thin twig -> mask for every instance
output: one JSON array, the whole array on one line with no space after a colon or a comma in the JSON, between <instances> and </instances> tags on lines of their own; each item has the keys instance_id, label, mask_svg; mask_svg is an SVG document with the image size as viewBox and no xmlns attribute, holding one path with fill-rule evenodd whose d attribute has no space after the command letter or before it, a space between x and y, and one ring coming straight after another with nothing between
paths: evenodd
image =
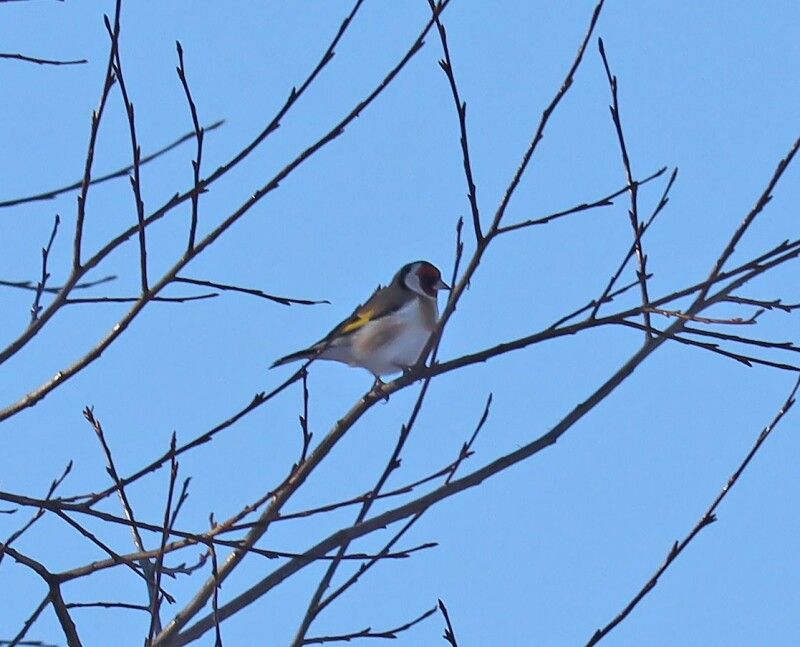
<instances>
[{"instance_id":1,"label":"thin twig","mask_svg":"<svg viewBox=\"0 0 800 647\"><path fill-rule=\"evenodd\" d=\"M597 307L598 302L594 300L568 314L561 317L548 327L548 330L556 330L569 321L582 314ZM637 279L611 293L604 295L603 299L603 303L607 303L612 301L618 296L639 285L639 281ZM592 315L588 317L591 319Z\"/></svg>"},{"instance_id":2,"label":"thin twig","mask_svg":"<svg viewBox=\"0 0 800 647\"><path fill-rule=\"evenodd\" d=\"M38 290L38 282L28 281L10 281L0 280L0 286L20 289L34 291ZM79 283L73 286L72 290L86 289L118 279L116 275L110 275L97 280ZM43 293L56 294L62 291L63 286L57 287L44 287L42 290Z\"/></svg>"},{"instance_id":3,"label":"thin twig","mask_svg":"<svg viewBox=\"0 0 800 647\"><path fill-rule=\"evenodd\" d=\"M451 622L448 611L443 601L439 598L438 603L438 608L444 618L446 625L444 632L443 637L452 647L458 647L457 641L452 623Z\"/></svg>"},{"instance_id":4,"label":"thin twig","mask_svg":"<svg viewBox=\"0 0 800 647\"><path fill-rule=\"evenodd\" d=\"M31 323L35 322L41 310L40 302L42 295L45 290L47 281L51 277L47 267L49 255L60 223L60 218L56 213L53 226L47 245L41 250L42 258L42 268L41 279L37 284L35 290L35 295L31 311Z\"/></svg>"},{"instance_id":5,"label":"thin twig","mask_svg":"<svg viewBox=\"0 0 800 647\"><path fill-rule=\"evenodd\" d=\"M462 239L463 223L464 225L463 217L459 217L456 224L455 252L450 284L451 286L455 285L458 275L460 264L463 257L464 244Z\"/></svg>"},{"instance_id":6,"label":"thin twig","mask_svg":"<svg viewBox=\"0 0 800 647\"><path fill-rule=\"evenodd\" d=\"M762 340L702 329L686 326L683 331L688 334L710 337L726 341L730 341L747 345L751 345L776 350L783 350L791 352L800 352L800 348L790 341L782 342Z\"/></svg>"},{"instance_id":7,"label":"thin twig","mask_svg":"<svg viewBox=\"0 0 800 647\"><path fill-rule=\"evenodd\" d=\"M304 644L306 634L311 624L320 612L355 582L357 578L352 577L341 587L323 599L323 596L328 588L341 562L341 556L345 554L351 542L345 541L339 546L336 557L329 565L319 583L309 603L305 614L296 633L292 642L292 647L298 647ZM357 525L363 521L371 508L376 496L382 489L389 477L400 464L400 455L417 419L429 387L430 378L423 382L422 387L406 423L401 426L398 439L392 452L370 495L362 503L353 525ZM364 571L363 567L359 571L358 575Z\"/></svg>"},{"instance_id":8,"label":"thin twig","mask_svg":"<svg viewBox=\"0 0 800 647\"><path fill-rule=\"evenodd\" d=\"M149 607L145 605L120 602L97 601L95 602L84 602L80 603L76 602L66 604L67 608L116 608L149 612Z\"/></svg>"},{"instance_id":9,"label":"thin twig","mask_svg":"<svg viewBox=\"0 0 800 647\"><path fill-rule=\"evenodd\" d=\"M378 555L365 563L343 583L336 589L325 597L319 604L319 612L357 583L362 576L382 559L394 546L421 518L425 510L421 510L407 521L391 538L384 546ZM489 394L483 412L477 425L469 439L463 444L458 457L446 475L443 483L447 484L451 482L464 459L471 454L471 448L488 417L493 395Z\"/></svg>"},{"instance_id":10,"label":"thin twig","mask_svg":"<svg viewBox=\"0 0 800 647\"><path fill-rule=\"evenodd\" d=\"M254 395L250 402L227 419L204 433L178 447L174 451L170 449L162 455L130 476L121 480L122 484L126 486L140 479L144 476L158 469L171 460L173 456L178 456L196 447L209 442L219 433L228 428L267 402L297 381L302 378L299 372L290 377L278 386L268 393L261 392ZM117 485L97 493L64 499L66 501L82 500L86 506L91 506L113 494L117 489Z\"/></svg>"},{"instance_id":11,"label":"thin twig","mask_svg":"<svg viewBox=\"0 0 800 647\"><path fill-rule=\"evenodd\" d=\"M738 304L753 305L768 310L776 309L788 313L800 308L800 303L796 304L784 304L781 299L775 299L770 301L730 295L732 296L725 297L724 301Z\"/></svg>"},{"instance_id":12,"label":"thin twig","mask_svg":"<svg viewBox=\"0 0 800 647\"><path fill-rule=\"evenodd\" d=\"M80 189L83 182L79 180L68 185L29 196L0 201L0 208L10 207L32 202L50 200L68 192ZM160 157L195 136L194 132L188 132L178 138L167 145L147 155L141 157L140 164L144 165ZM132 169L132 165L128 165L115 171L92 178L88 184L92 186L122 177L128 176ZM202 128L206 133L215 130L224 124L224 120L219 120Z\"/></svg>"},{"instance_id":13,"label":"thin twig","mask_svg":"<svg viewBox=\"0 0 800 647\"><path fill-rule=\"evenodd\" d=\"M2 562L6 549L39 520L43 516L46 509L40 506L27 522L20 528L11 534L7 539L0 547L0 564ZM73 462L69 461L61 475L52 481L45 497L47 501L51 500L57 489L64 481L72 470Z\"/></svg>"},{"instance_id":14,"label":"thin twig","mask_svg":"<svg viewBox=\"0 0 800 647\"><path fill-rule=\"evenodd\" d=\"M11 640L6 643L9 647L13 647L17 646L35 644L36 641L24 641L25 636L41 614L50 604L49 592L42 600L27 619L20 630ZM55 647L57 646L43 644L42 647Z\"/></svg>"},{"instance_id":15,"label":"thin twig","mask_svg":"<svg viewBox=\"0 0 800 647\"><path fill-rule=\"evenodd\" d=\"M218 584L214 591L212 598L212 614L214 618L215 638L215 647L222 647L221 629L218 614L219 603L218 594L220 586ZM216 550L213 544L208 547L211 555L212 577L218 581L218 564ZM212 531L216 528L213 513L209 517L209 523Z\"/></svg>"},{"instance_id":16,"label":"thin twig","mask_svg":"<svg viewBox=\"0 0 800 647\"><path fill-rule=\"evenodd\" d=\"M151 620L147 644L151 644L154 636L161 631L160 608L161 600L159 595L164 557L164 549L167 543L174 518L172 511L173 505L173 499L179 466L174 453L177 445L175 432L173 431L170 442L170 451L172 455L170 466L170 472L168 489L163 520L163 529L159 553L153 566L152 579L152 587L148 587L150 594L150 610ZM179 501L183 502L183 496ZM177 515L177 506L175 512Z\"/></svg>"},{"instance_id":17,"label":"thin twig","mask_svg":"<svg viewBox=\"0 0 800 647\"><path fill-rule=\"evenodd\" d=\"M456 110L458 119L464 173L468 191L468 197L476 242L480 242L483 237L481 229L480 213L477 201L476 189L470 157L466 119L466 102L461 99L453 69L445 28L439 16L440 11L433 0L427 0L436 24L439 35L444 57L439 63L448 80Z\"/></svg>"},{"instance_id":18,"label":"thin twig","mask_svg":"<svg viewBox=\"0 0 800 647\"><path fill-rule=\"evenodd\" d=\"M680 318L689 321L706 324L737 325L754 325L760 315L765 310L759 310L754 314L746 319L741 317L721 318L707 317L696 314L689 314L685 312L677 310L671 310L653 307L649 307L644 310L670 318Z\"/></svg>"},{"instance_id":19,"label":"thin twig","mask_svg":"<svg viewBox=\"0 0 800 647\"><path fill-rule=\"evenodd\" d=\"M57 508L51 508L52 512L76 530L93 544L98 547L117 563L123 565L145 581L148 581L145 573L142 572L132 560L129 560L113 550L106 544L100 540L92 533L74 520L62 510ZM162 590L161 592L171 601L175 601L169 594Z\"/></svg>"},{"instance_id":20,"label":"thin twig","mask_svg":"<svg viewBox=\"0 0 800 647\"><path fill-rule=\"evenodd\" d=\"M606 298L614 287L628 263L635 253L636 249L636 241L634 240L631 244L628 251L617 269L608 282L602 294L596 301L590 317L592 318L596 317L601 306L608 301ZM669 193L677 177L678 170L676 167L671 174L663 192L659 202L645 223L640 228L642 237L646 233L657 217L669 202Z\"/></svg>"},{"instance_id":21,"label":"thin twig","mask_svg":"<svg viewBox=\"0 0 800 647\"><path fill-rule=\"evenodd\" d=\"M311 300L286 297L269 294L257 289L249 288L209 281L178 276L175 276L174 282L184 283L212 288L224 291L233 291L258 297L284 305L307 305L330 304L329 300Z\"/></svg>"},{"instance_id":22,"label":"thin twig","mask_svg":"<svg viewBox=\"0 0 800 647\"><path fill-rule=\"evenodd\" d=\"M460 456L449 464L433 473L406 485L374 495L372 491L344 500L329 504L303 510L293 513L283 513L274 521L278 522L307 517L333 511L345 507L362 503L370 496L376 500L395 497L413 492L418 487L448 474L465 459L473 454L470 452L466 455ZM236 530L253 527L252 522L230 528Z\"/></svg>"},{"instance_id":23,"label":"thin twig","mask_svg":"<svg viewBox=\"0 0 800 647\"><path fill-rule=\"evenodd\" d=\"M135 113L134 106L128 94L124 78L118 44L119 36L119 23L115 23L113 32L109 21L106 16L105 23L106 29L112 42L117 41L117 45L114 49L114 73L116 77L125 107L129 128L129 135L132 151L132 174L129 178L134 196L138 226L141 291L145 295L148 291L146 235L144 221L144 206L141 189L141 149L138 143L135 121Z\"/></svg>"},{"instance_id":24,"label":"thin twig","mask_svg":"<svg viewBox=\"0 0 800 647\"><path fill-rule=\"evenodd\" d=\"M297 466L301 465L306 461L313 434L309 429L309 393L307 381L308 379L308 372L304 370L302 376L303 411L299 418L302 436L302 442L300 458Z\"/></svg>"},{"instance_id":25,"label":"thin twig","mask_svg":"<svg viewBox=\"0 0 800 647\"><path fill-rule=\"evenodd\" d=\"M654 574L619 614L606 626L596 631L587 643L587 647L591 647L601 640L631 613L636 606L657 584L659 579L675 560L682 551L692 542L699 532L717 520L716 511L723 500L729 493L767 438L795 403L795 396L800 386L800 378L798 378L788 396L772 420L761 432L745 457L691 531L680 542L676 541L671 547L665 560Z\"/></svg>"},{"instance_id":26,"label":"thin twig","mask_svg":"<svg viewBox=\"0 0 800 647\"><path fill-rule=\"evenodd\" d=\"M757 217L763 210L772 198L772 192L797 153L800 148L800 137L793 144L784 158L780 160L766 187L751 210L745 217L743 221L734 233L726 246L716 261L706 281L706 285L695 298L695 304L702 303L723 267L735 250L736 246Z\"/></svg>"},{"instance_id":27,"label":"thin twig","mask_svg":"<svg viewBox=\"0 0 800 647\"><path fill-rule=\"evenodd\" d=\"M91 182L91 177L96 143L100 124L110 91L115 81L114 74L114 63L118 46L120 23L121 0L116 0L114 18L114 25L111 31L111 46L99 106L93 113L92 117L89 140L84 168L84 173L77 202L78 206L73 247L73 275L81 266L81 252L86 203ZM104 15L104 19L108 25L108 16Z\"/></svg>"},{"instance_id":28,"label":"thin twig","mask_svg":"<svg viewBox=\"0 0 800 647\"><path fill-rule=\"evenodd\" d=\"M720 348L718 344L712 343L701 342L697 340L684 337L678 334L671 334L667 331L663 331L655 327L650 329L655 336L663 336L669 339L685 345L696 347L734 360L746 366L751 367L756 364L793 372L800 372L800 366L765 359L753 356L737 353ZM643 325L632 321L617 321L618 324L637 329L638 330L644 330Z\"/></svg>"},{"instance_id":29,"label":"thin twig","mask_svg":"<svg viewBox=\"0 0 800 647\"><path fill-rule=\"evenodd\" d=\"M188 245L188 250L194 248L198 219L199 196L203 189L200 178L200 171L202 159L204 135L204 131L200 124L196 107L188 83L186 76L183 53L183 49L179 41L175 41L179 64L176 69L184 91L190 110L196 143L196 155L192 163L194 184L195 190L192 195L191 202L191 218Z\"/></svg>"},{"instance_id":30,"label":"thin twig","mask_svg":"<svg viewBox=\"0 0 800 647\"><path fill-rule=\"evenodd\" d=\"M627 186L606 196L589 203L582 203L561 211L555 212L545 216L499 227L496 233L503 234L529 227L543 225L566 216L597 208L614 205L612 200L629 191ZM666 171L666 167L665 166L638 182L638 186L644 185L658 178Z\"/></svg>"},{"instance_id":31,"label":"thin twig","mask_svg":"<svg viewBox=\"0 0 800 647\"><path fill-rule=\"evenodd\" d=\"M544 135L544 131L552 115L572 85L576 73L582 62L587 47L595 28L604 4L604 0L600 0L595 6L586 34L558 91L543 112L541 118L534 134L511 181L507 187L493 220L492 229L497 229L500 225L507 208L534 154L539 143Z\"/></svg>"},{"instance_id":32,"label":"thin twig","mask_svg":"<svg viewBox=\"0 0 800 647\"><path fill-rule=\"evenodd\" d=\"M630 197L630 205L629 215L634 237L634 247L639 265L637 275L640 285L643 310L643 317L646 339L652 337L650 313L648 309L650 302L647 283L647 271L646 267L647 259L643 249L642 240L644 229L639 217L638 206L638 192L639 184L634 177L622 127L618 97L618 84L617 77L612 74L607 58L602 38L598 38L598 47L612 95L612 103L610 110L616 132Z\"/></svg>"},{"instance_id":33,"label":"thin twig","mask_svg":"<svg viewBox=\"0 0 800 647\"><path fill-rule=\"evenodd\" d=\"M94 415L93 408L87 406L83 411L83 415L94 431L97 438L101 445L106 463L106 470L114 483L124 514L131 524L130 528L132 533L133 543L138 551L145 551L144 543L137 524L130 501L128 497L116 467L110 447L106 440L104 430L101 423Z\"/></svg>"},{"instance_id":34,"label":"thin twig","mask_svg":"<svg viewBox=\"0 0 800 647\"><path fill-rule=\"evenodd\" d=\"M41 65L63 66L84 64L88 62L87 59L61 60L47 59L29 56L17 53L0 53L0 59L10 59L33 63Z\"/></svg>"},{"instance_id":35,"label":"thin twig","mask_svg":"<svg viewBox=\"0 0 800 647\"><path fill-rule=\"evenodd\" d=\"M141 297L82 297L80 298L69 298L64 301L65 305L85 304L120 303L125 303L138 302ZM150 299L151 302L172 303L184 303L188 302L208 299L218 297L218 293L206 293L206 294L186 296L182 297L165 297L157 296Z\"/></svg>"},{"instance_id":36,"label":"thin twig","mask_svg":"<svg viewBox=\"0 0 800 647\"><path fill-rule=\"evenodd\" d=\"M355 633L308 638L304 639L302 645L321 644L336 642L349 642L356 639L365 638L397 639L399 633L409 629L418 624L435 613L436 607L428 610L413 620L395 628L382 631L374 631L369 627Z\"/></svg>"}]
</instances>

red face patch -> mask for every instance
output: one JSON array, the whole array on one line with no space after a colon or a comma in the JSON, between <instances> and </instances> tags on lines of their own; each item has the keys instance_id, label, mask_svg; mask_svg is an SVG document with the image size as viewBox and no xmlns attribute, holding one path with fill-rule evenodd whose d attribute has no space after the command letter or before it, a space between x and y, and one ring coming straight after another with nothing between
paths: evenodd
<instances>
[{"instance_id":1,"label":"red face patch","mask_svg":"<svg viewBox=\"0 0 800 647\"><path fill-rule=\"evenodd\" d=\"M420 285L425 292L429 295L435 297L437 292L437 285L441 279L441 275L438 269L429 263L424 262L417 268L416 273L419 278Z\"/></svg>"},{"instance_id":2,"label":"red face patch","mask_svg":"<svg viewBox=\"0 0 800 647\"><path fill-rule=\"evenodd\" d=\"M418 267L417 273L420 278L421 282L426 283L430 282L432 284L436 283L440 278L440 272L436 267L428 263L423 263Z\"/></svg>"}]
</instances>

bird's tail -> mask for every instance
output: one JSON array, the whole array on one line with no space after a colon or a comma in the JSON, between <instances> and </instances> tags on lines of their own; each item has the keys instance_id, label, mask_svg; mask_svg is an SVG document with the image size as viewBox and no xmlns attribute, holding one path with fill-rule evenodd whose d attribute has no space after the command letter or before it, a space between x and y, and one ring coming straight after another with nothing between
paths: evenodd
<instances>
[{"instance_id":1,"label":"bird's tail","mask_svg":"<svg viewBox=\"0 0 800 647\"><path fill-rule=\"evenodd\" d=\"M310 359L316 355L316 350L313 348L308 348L290 354L276 360L269 368L274 368L289 363L301 360Z\"/></svg>"}]
</instances>

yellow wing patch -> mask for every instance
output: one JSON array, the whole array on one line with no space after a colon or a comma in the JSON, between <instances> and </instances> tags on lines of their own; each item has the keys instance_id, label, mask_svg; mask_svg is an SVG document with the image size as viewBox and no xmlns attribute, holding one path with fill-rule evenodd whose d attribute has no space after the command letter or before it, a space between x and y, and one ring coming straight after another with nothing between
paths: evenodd
<instances>
[{"instance_id":1,"label":"yellow wing patch","mask_svg":"<svg viewBox=\"0 0 800 647\"><path fill-rule=\"evenodd\" d=\"M360 329L371 321L374 313L374 309L366 309L356 313L351 320L342 327L341 332L346 334Z\"/></svg>"}]
</instances>

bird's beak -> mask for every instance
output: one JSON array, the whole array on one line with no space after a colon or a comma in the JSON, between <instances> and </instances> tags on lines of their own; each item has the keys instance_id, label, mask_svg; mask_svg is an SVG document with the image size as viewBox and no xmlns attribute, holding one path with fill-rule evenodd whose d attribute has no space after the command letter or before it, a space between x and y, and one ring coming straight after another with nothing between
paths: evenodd
<instances>
[{"instance_id":1,"label":"bird's beak","mask_svg":"<svg viewBox=\"0 0 800 647\"><path fill-rule=\"evenodd\" d=\"M440 278L437 283L435 287L438 289L450 290L451 289L449 285L448 285L444 282Z\"/></svg>"}]
</instances>

